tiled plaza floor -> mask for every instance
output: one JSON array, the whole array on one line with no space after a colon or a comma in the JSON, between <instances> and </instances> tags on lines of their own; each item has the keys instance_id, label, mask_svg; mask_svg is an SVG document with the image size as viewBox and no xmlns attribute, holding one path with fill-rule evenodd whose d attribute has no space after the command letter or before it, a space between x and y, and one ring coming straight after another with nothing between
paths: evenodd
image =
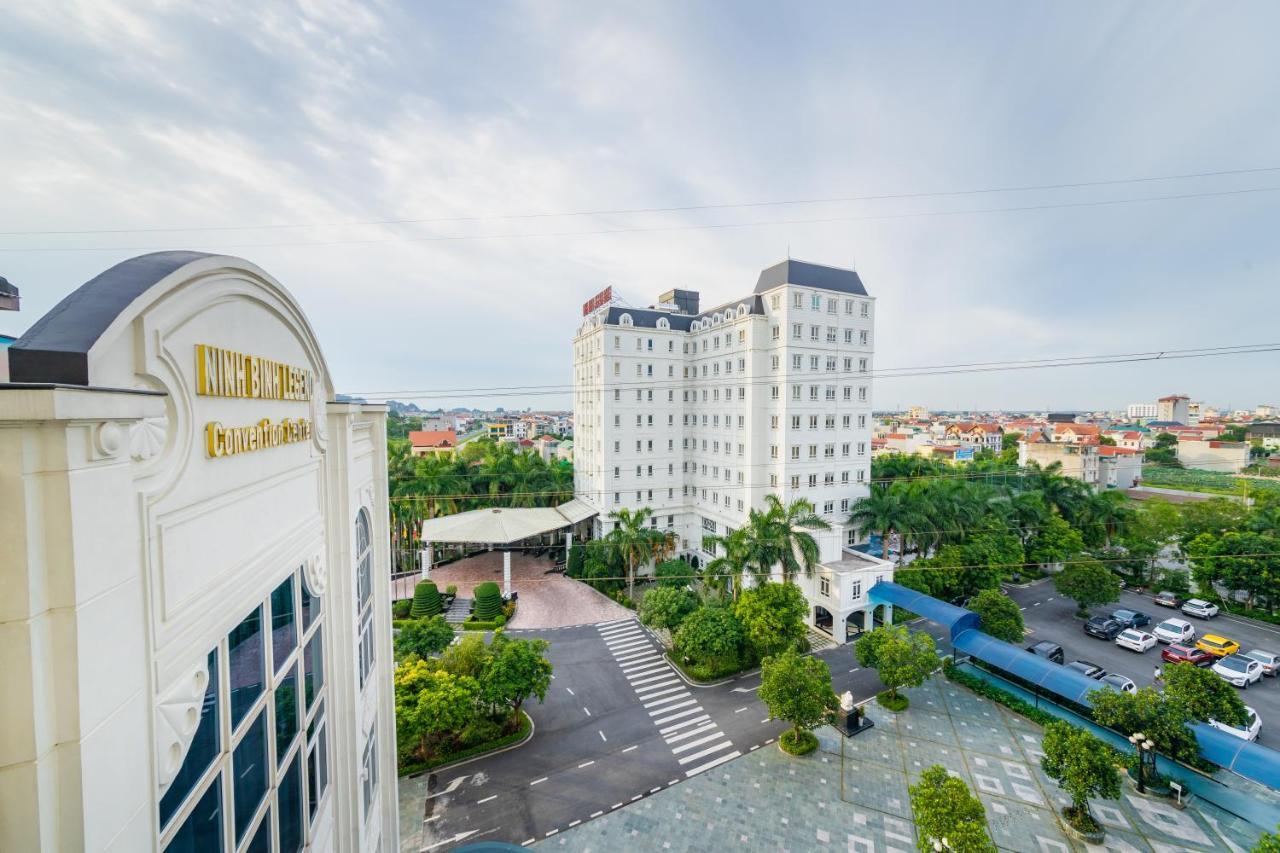
<instances>
[{"instance_id":1,"label":"tiled plaza floor","mask_svg":"<svg viewBox=\"0 0 1280 853\"><path fill-rule=\"evenodd\" d=\"M1140 796L1126 786L1119 800L1093 801L1093 813L1108 828L1104 846L1083 845L1067 838L1055 814L1067 800L1039 767L1041 728L941 678L910 692L911 708L895 716L872 703L866 707L877 727L850 740L829 729L818 730L821 750L800 759L787 756L771 745L592 821L539 842L539 848L597 853L620 851L803 851L827 849L864 853L916 850L908 791L925 767L939 763L958 774L985 804L992 837L1001 849L1016 853L1216 851L1242 853L1251 847L1260 831L1207 803L1196 802L1178 811L1168 801Z\"/></svg>"}]
</instances>

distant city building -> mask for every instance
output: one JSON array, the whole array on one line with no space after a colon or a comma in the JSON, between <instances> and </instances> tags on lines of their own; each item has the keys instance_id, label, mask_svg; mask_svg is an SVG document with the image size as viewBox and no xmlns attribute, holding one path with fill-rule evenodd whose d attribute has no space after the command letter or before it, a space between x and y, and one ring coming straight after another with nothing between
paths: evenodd
<instances>
[{"instance_id":1,"label":"distant city building","mask_svg":"<svg viewBox=\"0 0 1280 853\"><path fill-rule=\"evenodd\" d=\"M1157 420L1163 422L1171 422L1190 426L1189 407L1190 399L1182 395L1170 395L1157 400Z\"/></svg>"},{"instance_id":2,"label":"distant city building","mask_svg":"<svg viewBox=\"0 0 1280 853\"><path fill-rule=\"evenodd\" d=\"M999 452L1001 449L1004 430L999 424L963 422L952 424L946 427L945 435L948 440L957 442L962 446Z\"/></svg>"},{"instance_id":3,"label":"distant city building","mask_svg":"<svg viewBox=\"0 0 1280 853\"><path fill-rule=\"evenodd\" d=\"M434 430L410 431L409 436L412 455L417 456L433 455L438 456L453 456L456 452L458 441L456 433L450 430Z\"/></svg>"},{"instance_id":4,"label":"distant city building","mask_svg":"<svg viewBox=\"0 0 1280 853\"><path fill-rule=\"evenodd\" d=\"M1186 468L1197 468L1224 473L1238 473L1249 464L1250 446L1247 442L1233 442L1208 439L1198 439L1188 438L1179 440L1176 447L1178 461Z\"/></svg>"},{"instance_id":5,"label":"distant city building","mask_svg":"<svg viewBox=\"0 0 1280 853\"><path fill-rule=\"evenodd\" d=\"M1280 408L1274 405L1264 404L1259 404L1253 413L1256 418L1268 418L1275 417L1280 414Z\"/></svg>"},{"instance_id":6,"label":"distant city building","mask_svg":"<svg viewBox=\"0 0 1280 853\"><path fill-rule=\"evenodd\" d=\"M1280 422L1257 422L1250 424L1245 436L1251 441L1257 441L1264 447L1270 449L1280 449Z\"/></svg>"},{"instance_id":7,"label":"distant city building","mask_svg":"<svg viewBox=\"0 0 1280 853\"><path fill-rule=\"evenodd\" d=\"M1154 419L1158 417L1159 407L1154 403L1133 403L1128 406L1126 412L1128 420L1135 421L1146 419Z\"/></svg>"}]
</instances>

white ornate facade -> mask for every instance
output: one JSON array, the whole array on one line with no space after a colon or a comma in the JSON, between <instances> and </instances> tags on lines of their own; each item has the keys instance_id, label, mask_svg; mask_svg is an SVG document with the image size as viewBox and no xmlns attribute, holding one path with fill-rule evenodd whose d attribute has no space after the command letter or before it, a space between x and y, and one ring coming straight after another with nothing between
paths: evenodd
<instances>
[{"instance_id":1,"label":"white ornate facade","mask_svg":"<svg viewBox=\"0 0 1280 853\"><path fill-rule=\"evenodd\" d=\"M398 843L391 663L384 407L335 403L328 371L309 324L291 295L265 272L238 258L165 251L120 263L77 290L35 325L11 350L11 385L0 385L0 535L5 547L0 569L0 643L5 681L0 707L0 850L396 850Z\"/></svg>"}]
</instances>

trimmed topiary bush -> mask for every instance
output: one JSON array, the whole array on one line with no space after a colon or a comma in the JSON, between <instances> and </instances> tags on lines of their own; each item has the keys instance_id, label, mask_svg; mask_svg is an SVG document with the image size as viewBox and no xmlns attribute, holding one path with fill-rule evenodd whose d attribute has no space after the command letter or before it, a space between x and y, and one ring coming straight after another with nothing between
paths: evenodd
<instances>
[{"instance_id":1,"label":"trimmed topiary bush","mask_svg":"<svg viewBox=\"0 0 1280 853\"><path fill-rule=\"evenodd\" d=\"M472 618L478 621L494 621L502 611L502 600L498 585L493 582L486 582L475 586L474 595L475 608L472 614Z\"/></svg>"},{"instance_id":2,"label":"trimmed topiary bush","mask_svg":"<svg viewBox=\"0 0 1280 853\"><path fill-rule=\"evenodd\" d=\"M415 588L413 601L410 611L410 616L415 619L419 619L439 615L442 611L441 599L437 588L434 582L427 580L418 582Z\"/></svg>"}]
</instances>

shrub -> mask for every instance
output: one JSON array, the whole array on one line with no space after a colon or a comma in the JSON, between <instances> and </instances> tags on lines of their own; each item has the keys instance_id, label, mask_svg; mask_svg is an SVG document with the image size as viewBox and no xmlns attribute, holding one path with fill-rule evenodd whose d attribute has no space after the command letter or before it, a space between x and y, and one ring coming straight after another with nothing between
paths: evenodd
<instances>
[{"instance_id":1,"label":"shrub","mask_svg":"<svg viewBox=\"0 0 1280 853\"><path fill-rule=\"evenodd\" d=\"M573 543L570 548L566 564L566 575L571 578L579 578L583 576L585 557L585 549L583 545L579 543Z\"/></svg>"},{"instance_id":2,"label":"shrub","mask_svg":"<svg viewBox=\"0 0 1280 853\"><path fill-rule=\"evenodd\" d=\"M446 593L450 595L456 595L458 589L456 584L449 584L446 588Z\"/></svg>"},{"instance_id":3,"label":"shrub","mask_svg":"<svg viewBox=\"0 0 1280 853\"><path fill-rule=\"evenodd\" d=\"M501 593L497 584L491 581L482 583L476 586L474 592L474 598L475 608L473 614L473 618L480 621L492 621L501 613L502 605Z\"/></svg>"},{"instance_id":4,"label":"shrub","mask_svg":"<svg viewBox=\"0 0 1280 853\"><path fill-rule=\"evenodd\" d=\"M505 615L499 614L493 621L494 627L500 627L505 626L507 620Z\"/></svg>"},{"instance_id":5,"label":"shrub","mask_svg":"<svg viewBox=\"0 0 1280 853\"><path fill-rule=\"evenodd\" d=\"M795 649L806 634L806 617L809 607L796 584L765 582L743 592L733 607L734 614L742 625L748 640L762 657L777 654L786 649Z\"/></svg>"},{"instance_id":6,"label":"shrub","mask_svg":"<svg viewBox=\"0 0 1280 853\"><path fill-rule=\"evenodd\" d=\"M508 622L515 615L517 604L515 600L504 602L503 609L503 615Z\"/></svg>"},{"instance_id":7,"label":"shrub","mask_svg":"<svg viewBox=\"0 0 1280 853\"><path fill-rule=\"evenodd\" d=\"M660 587L684 588L692 584L694 572L686 562L677 559L662 562L656 566L654 573L657 582Z\"/></svg>"},{"instance_id":8,"label":"shrub","mask_svg":"<svg viewBox=\"0 0 1280 853\"><path fill-rule=\"evenodd\" d=\"M780 746L787 753L796 756L806 755L817 749L819 742L817 738L812 732L804 731L797 732L791 728L782 733L779 739Z\"/></svg>"},{"instance_id":9,"label":"shrub","mask_svg":"<svg viewBox=\"0 0 1280 853\"><path fill-rule=\"evenodd\" d=\"M393 619L401 620L408 619L411 614L412 600L408 599L394 601L392 610L393 614Z\"/></svg>"},{"instance_id":10,"label":"shrub","mask_svg":"<svg viewBox=\"0 0 1280 853\"><path fill-rule=\"evenodd\" d=\"M686 618L677 632L674 641L676 651L679 655L695 665L717 671L722 670L734 671L741 666L745 634L741 624L730 610L722 606L707 605L697 610Z\"/></svg>"},{"instance_id":11,"label":"shrub","mask_svg":"<svg viewBox=\"0 0 1280 853\"><path fill-rule=\"evenodd\" d=\"M424 658L440 653L451 644L454 638L453 628L445 622L443 616L437 615L432 617L410 621L399 631L394 640L394 648L398 659L414 654Z\"/></svg>"},{"instance_id":12,"label":"shrub","mask_svg":"<svg viewBox=\"0 0 1280 853\"><path fill-rule=\"evenodd\" d=\"M673 632L677 630L685 619L698 608L698 598L687 590L660 586L648 590L643 595L639 609L642 622L648 626Z\"/></svg>"},{"instance_id":13,"label":"shrub","mask_svg":"<svg viewBox=\"0 0 1280 853\"><path fill-rule=\"evenodd\" d=\"M888 710L897 713L905 710L909 705L909 699L904 695L896 695L891 691L884 691L876 695L877 703Z\"/></svg>"},{"instance_id":14,"label":"shrub","mask_svg":"<svg viewBox=\"0 0 1280 853\"><path fill-rule=\"evenodd\" d=\"M423 618L437 615L442 612L442 605L438 590L434 582L427 580L417 583L410 611L410 616L415 619Z\"/></svg>"}]
</instances>

